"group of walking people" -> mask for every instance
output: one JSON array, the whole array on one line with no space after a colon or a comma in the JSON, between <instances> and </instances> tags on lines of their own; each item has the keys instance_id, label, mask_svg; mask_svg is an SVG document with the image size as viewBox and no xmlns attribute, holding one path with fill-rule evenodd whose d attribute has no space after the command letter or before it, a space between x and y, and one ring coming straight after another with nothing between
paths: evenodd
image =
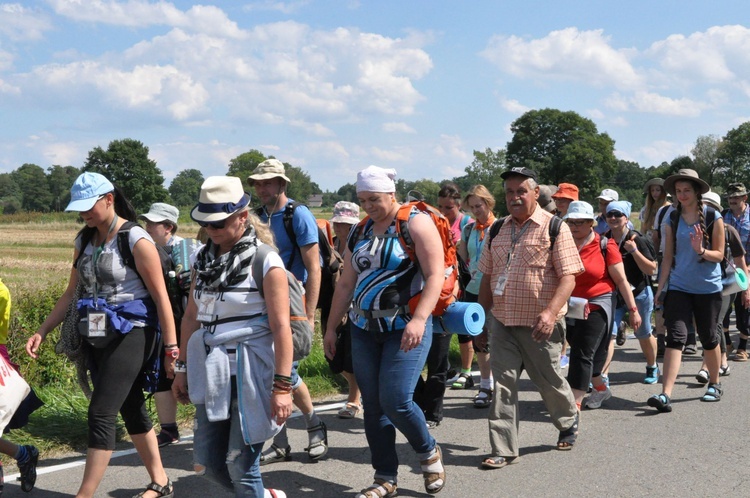
<instances>
[{"instance_id":1,"label":"group of walking people","mask_svg":"<svg viewBox=\"0 0 750 498\"><path fill-rule=\"evenodd\" d=\"M176 244L177 211L169 205L156 205L143 216L147 229L128 225L125 248L120 241L123 225L139 218L120 190L102 175L86 172L74 182L68 211L78 211L86 225L75 239L74 263L66 290L25 349L34 358L47 335L62 321L75 298L93 379L86 467L77 497L94 496L114 449L116 416L119 411L151 480L139 497L174 497L175 490L162 465L159 447L179 440L173 400L195 404L194 469L239 496L283 497L286 493L263 486L260 466L292 458L285 424L296 404L307 423L309 458L320 459L328 452L327 427L318 416L294 360L287 269L305 286L307 318L313 326L321 278L318 228L309 210L285 196L289 180L280 161L272 159L262 162L248 179L263 206L255 212L239 177L208 177L189 216L207 232L207 242L193 253L182 322L176 326L157 247ZM639 233L631 222L631 204L607 188L599 198L600 214L579 198L576 185L539 186L534 170L514 167L502 174L508 217L494 218L495 199L484 185L473 186L464 196L453 183L441 188L437 204L449 222L467 276L460 293L462 300L482 304L488 317L482 335L460 341L461 363L449 385L457 389L473 387L471 368L475 353L481 374L474 406L487 409L492 452L480 465L493 470L518 461L518 380L524 370L536 385L559 432L557 449L570 450L577 442L580 408L598 409L611 395L607 374L621 320L626 314L645 357L647 385L662 381L662 389L646 402L661 412L672 411L671 398L682 352L695 332L703 345L704 364L696 378L708 386L702 401L719 402L724 392L719 378L729 373L721 318L733 302L744 311L750 300L746 290L737 299L723 290L728 279L722 262L727 258L746 271L745 250L750 238L750 217L744 187L735 185L731 199L742 198L741 209L720 213L720 199L692 169L646 183ZM371 166L357 173L357 199L367 218L361 222L357 205L340 202L334 213L335 246L343 256L343 269L322 325L326 358L349 382L349 397L339 416L352 419L362 411L374 476L357 498L379 498L397 495L399 463L395 431L401 431L416 454L427 494L439 493L447 483L442 451L429 430L439 425L449 368L450 333L433 333L432 315L445 280L441 237L431 218L412 206L407 218L411 247L400 243L395 170ZM143 382L156 357L161 359L162 373L160 411L161 433L156 436L146 410ZM749 331L737 322L742 334L736 357L741 362ZM652 333L651 312L662 308L663 312ZM254 269L254 259L261 256L262 280ZM664 345L662 369L656 364L660 344ZM563 374L562 360L569 360L567 379Z\"/></svg>"}]
</instances>

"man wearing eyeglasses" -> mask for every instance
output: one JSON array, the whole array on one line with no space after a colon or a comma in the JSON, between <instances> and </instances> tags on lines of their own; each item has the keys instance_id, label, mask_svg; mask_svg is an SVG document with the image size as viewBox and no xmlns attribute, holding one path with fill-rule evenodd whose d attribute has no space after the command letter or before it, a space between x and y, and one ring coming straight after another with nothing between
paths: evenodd
<instances>
[{"instance_id":1,"label":"man wearing eyeglasses","mask_svg":"<svg viewBox=\"0 0 750 498\"><path fill-rule=\"evenodd\" d=\"M318 227L315 217L305 205L298 205L293 209L292 226L293 240L287 231L284 220L287 205L294 203L285 193L290 180L285 174L284 164L276 159L267 159L259 164L248 179L262 205L256 212L262 221L270 225L279 253L287 268L304 285L307 316L313 330L321 280L321 264L318 241ZM308 388L297 372L297 362L294 362L292 368L293 403L301 410L307 426L309 439L308 455L313 461L321 458L328 452L327 428L315 412ZM274 439L273 444L262 453L260 465L291 460L291 452L285 427Z\"/></svg>"},{"instance_id":2,"label":"man wearing eyeglasses","mask_svg":"<svg viewBox=\"0 0 750 498\"><path fill-rule=\"evenodd\" d=\"M724 215L725 224L732 226L739 234L746 251L750 250L750 207L747 203L748 193L743 183L731 183L727 189L727 196L729 208ZM738 293L734 303L736 325L740 333L739 342L735 354L734 361L745 362L750 358L747 351L748 331L748 310L744 308L742 301L742 293ZM728 335L729 317L731 310L731 306L723 320L724 324L725 335ZM731 341L727 341L727 352L732 350ZM746 262L750 262L750 256L746 253Z\"/></svg>"}]
</instances>

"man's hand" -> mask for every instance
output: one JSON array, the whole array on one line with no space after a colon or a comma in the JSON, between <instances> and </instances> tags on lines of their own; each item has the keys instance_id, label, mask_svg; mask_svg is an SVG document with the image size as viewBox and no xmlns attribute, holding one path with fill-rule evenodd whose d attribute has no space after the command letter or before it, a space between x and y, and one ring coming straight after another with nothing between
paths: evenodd
<instances>
[{"instance_id":1,"label":"man's hand","mask_svg":"<svg viewBox=\"0 0 750 498\"><path fill-rule=\"evenodd\" d=\"M532 330L532 339L539 343L548 341L554 329L556 318L548 309L544 309L537 317Z\"/></svg>"}]
</instances>

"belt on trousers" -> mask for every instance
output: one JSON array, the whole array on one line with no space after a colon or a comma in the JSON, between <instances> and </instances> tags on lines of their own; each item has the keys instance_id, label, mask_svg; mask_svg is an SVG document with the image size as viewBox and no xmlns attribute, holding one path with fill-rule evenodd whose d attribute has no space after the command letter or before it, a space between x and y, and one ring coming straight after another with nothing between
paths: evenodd
<instances>
[{"instance_id":1,"label":"belt on trousers","mask_svg":"<svg viewBox=\"0 0 750 498\"><path fill-rule=\"evenodd\" d=\"M400 306L395 308L375 310L365 310L352 306L352 310L354 313L367 319L391 318L400 315L404 315L409 313L409 309L408 306Z\"/></svg>"}]
</instances>

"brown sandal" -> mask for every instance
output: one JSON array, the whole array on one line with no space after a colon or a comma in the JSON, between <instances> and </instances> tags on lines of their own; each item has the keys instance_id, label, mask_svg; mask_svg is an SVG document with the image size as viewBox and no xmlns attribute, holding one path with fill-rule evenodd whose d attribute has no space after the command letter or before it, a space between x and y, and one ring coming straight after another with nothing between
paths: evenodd
<instances>
[{"instance_id":1,"label":"brown sandal","mask_svg":"<svg viewBox=\"0 0 750 498\"><path fill-rule=\"evenodd\" d=\"M361 492L354 497L356 498L392 498L397 496L397 485L382 479L376 478L371 486L360 491Z\"/></svg>"},{"instance_id":2,"label":"brown sandal","mask_svg":"<svg viewBox=\"0 0 750 498\"><path fill-rule=\"evenodd\" d=\"M430 494L435 494L441 491L445 485L446 481L446 474L442 459L442 453L439 445L435 445L435 455L428 459L420 462L422 469L431 465L439 461L443 467L442 472L429 472L422 470L426 492ZM434 486L437 482L440 485Z\"/></svg>"}]
</instances>

